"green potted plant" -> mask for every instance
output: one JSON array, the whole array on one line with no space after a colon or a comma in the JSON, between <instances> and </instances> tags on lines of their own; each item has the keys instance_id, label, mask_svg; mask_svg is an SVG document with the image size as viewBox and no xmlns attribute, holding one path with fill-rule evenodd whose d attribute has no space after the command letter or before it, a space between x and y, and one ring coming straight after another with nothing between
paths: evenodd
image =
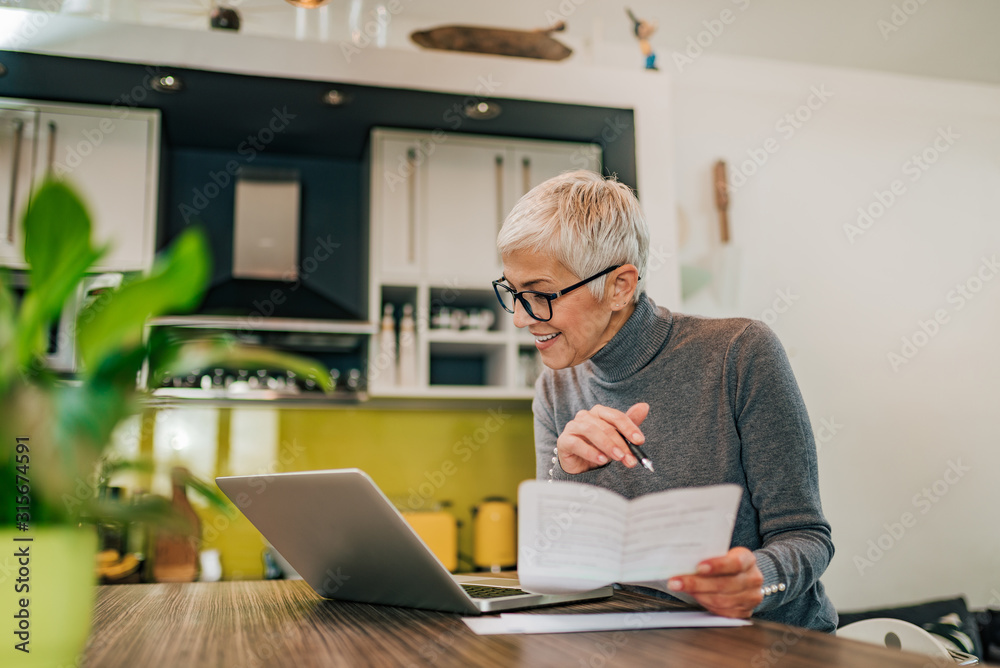
<instances>
[{"instance_id":1,"label":"green potted plant","mask_svg":"<svg viewBox=\"0 0 1000 668\"><path fill-rule=\"evenodd\" d=\"M82 201L68 184L49 179L37 190L21 220L30 285L17 306L6 273L0 273L0 555L0 616L15 627L0 649L0 665L73 665L89 633L93 602L96 521L128 521L130 513L169 519L166 506L122 506L100 500L95 488L101 483L99 465L117 425L139 410L145 392L137 379L146 376L145 387L157 387L160 379L199 368L254 363L271 368L286 368L315 381L329 391L329 375L321 366L301 358L238 344L222 338L192 342L179 340L167 329L148 327L149 318L192 310L203 296L209 276L209 255L204 233L194 228L185 231L157 260L152 269L80 311L75 333L81 370L75 379L63 379L46 367L44 354L49 326L104 250L92 246L90 218Z\"/></svg>"}]
</instances>

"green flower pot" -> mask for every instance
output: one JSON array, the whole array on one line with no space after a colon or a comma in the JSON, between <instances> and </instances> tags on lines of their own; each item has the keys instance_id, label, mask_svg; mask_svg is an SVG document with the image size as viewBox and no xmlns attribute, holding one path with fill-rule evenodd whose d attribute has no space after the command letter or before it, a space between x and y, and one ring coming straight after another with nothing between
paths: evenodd
<instances>
[{"instance_id":1,"label":"green flower pot","mask_svg":"<svg viewBox=\"0 0 1000 668\"><path fill-rule=\"evenodd\" d=\"M95 559L97 544L96 532L92 526L81 527L56 525L34 528L22 533L13 527L0 527L0 621L0 665L9 668L66 668L78 666L78 659L90 633L95 587Z\"/></svg>"}]
</instances>

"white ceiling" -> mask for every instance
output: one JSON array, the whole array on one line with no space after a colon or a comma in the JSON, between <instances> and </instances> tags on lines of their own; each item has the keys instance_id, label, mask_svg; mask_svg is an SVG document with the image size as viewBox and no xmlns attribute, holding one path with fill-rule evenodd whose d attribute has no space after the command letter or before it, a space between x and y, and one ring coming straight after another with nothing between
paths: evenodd
<instances>
[{"instance_id":1,"label":"white ceiling","mask_svg":"<svg viewBox=\"0 0 1000 668\"><path fill-rule=\"evenodd\" d=\"M730 9L736 17L710 45L712 53L780 59L843 67L872 69L907 74L1000 84L1000 0L626 0L619 2L596 0L511 0L500 1L440 0L422 3L401 0L408 20L420 15L431 25L439 23L470 23L523 28L545 27L551 14L567 13L568 36L593 34L596 25L607 42L632 42L631 24L624 14L627 5L642 19L655 19L660 26L652 41L662 70L674 67L671 54L682 49L705 28L703 21L717 19L723 10ZM891 25L894 6L900 8L898 31L879 30L880 19Z\"/></svg>"}]
</instances>

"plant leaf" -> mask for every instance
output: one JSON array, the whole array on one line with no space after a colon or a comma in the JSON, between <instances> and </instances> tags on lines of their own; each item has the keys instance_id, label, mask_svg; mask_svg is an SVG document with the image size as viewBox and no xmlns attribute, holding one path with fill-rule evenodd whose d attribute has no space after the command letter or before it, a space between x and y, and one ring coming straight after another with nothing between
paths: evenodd
<instances>
[{"instance_id":1,"label":"plant leaf","mask_svg":"<svg viewBox=\"0 0 1000 668\"><path fill-rule=\"evenodd\" d=\"M47 327L61 312L66 301L74 292L86 272L105 251L93 248L90 237L91 227L90 217L81 199L71 187L62 181L45 180L33 197L23 216L24 240L24 254L30 268L30 287L21 305L17 329L17 364L23 368L44 351Z\"/></svg>"},{"instance_id":2,"label":"plant leaf","mask_svg":"<svg viewBox=\"0 0 1000 668\"><path fill-rule=\"evenodd\" d=\"M137 460L124 459L116 456L105 455L100 461L100 479L99 484L102 486L107 486L115 475L122 472L130 471L144 473L152 473L155 469L154 462L145 459Z\"/></svg>"},{"instance_id":3,"label":"plant leaf","mask_svg":"<svg viewBox=\"0 0 1000 668\"><path fill-rule=\"evenodd\" d=\"M215 485L202 480L189 472L181 474L185 486L203 497L209 504L217 509L225 512L229 511L230 507L228 500L220 493Z\"/></svg>"},{"instance_id":4,"label":"plant leaf","mask_svg":"<svg viewBox=\"0 0 1000 668\"><path fill-rule=\"evenodd\" d=\"M37 286L53 279L63 270L68 259L88 255L91 251L91 219L79 195L65 182L47 178L36 192L23 216L24 236L24 254L34 276Z\"/></svg>"},{"instance_id":5,"label":"plant leaf","mask_svg":"<svg viewBox=\"0 0 1000 668\"><path fill-rule=\"evenodd\" d=\"M177 512L169 499L156 495L145 495L140 499L127 503L105 500L88 501L81 513L83 519L93 523L114 523L125 524L133 522L140 522L168 532L186 532L192 528L188 519Z\"/></svg>"},{"instance_id":6,"label":"plant leaf","mask_svg":"<svg viewBox=\"0 0 1000 668\"><path fill-rule=\"evenodd\" d=\"M98 367L91 370L87 383L82 386L81 390L117 393L122 401L126 401L136 393L138 377L146 358L146 350L144 346L116 349L110 351L101 359Z\"/></svg>"},{"instance_id":7,"label":"plant leaf","mask_svg":"<svg viewBox=\"0 0 1000 668\"><path fill-rule=\"evenodd\" d=\"M115 350L135 348L142 345L144 329L148 319L165 313L189 311L200 302L209 279L209 252L205 235L200 229L190 228L181 234L164 256L157 261L149 275L127 283L112 294L110 299L96 302L83 310L78 319L77 340L82 366L91 373L100 367L102 361Z\"/></svg>"},{"instance_id":8,"label":"plant leaf","mask_svg":"<svg viewBox=\"0 0 1000 668\"><path fill-rule=\"evenodd\" d=\"M116 391L108 386L95 386L86 382L77 386L61 386L54 389L55 411L55 446L65 460L84 459L87 470L94 466L103 450L110 441L115 427L126 417L134 413L137 405L133 393Z\"/></svg>"}]
</instances>

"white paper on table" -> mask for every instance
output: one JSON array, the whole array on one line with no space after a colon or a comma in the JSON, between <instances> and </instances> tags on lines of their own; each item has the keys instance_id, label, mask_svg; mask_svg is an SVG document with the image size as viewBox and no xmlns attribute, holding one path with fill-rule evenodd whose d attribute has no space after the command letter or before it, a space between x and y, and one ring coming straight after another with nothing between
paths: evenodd
<instances>
[{"instance_id":1,"label":"white paper on table","mask_svg":"<svg viewBox=\"0 0 1000 668\"><path fill-rule=\"evenodd\" d=\"M478 635L511 634L540 634L668 628L733 627L750 625L750 621L722 617L699 611L648 611L642 612L589 613L585 614L557 614L553 615L504 613L498 617L466 617L462 620Z\"/></svg>"}]
</instances>

